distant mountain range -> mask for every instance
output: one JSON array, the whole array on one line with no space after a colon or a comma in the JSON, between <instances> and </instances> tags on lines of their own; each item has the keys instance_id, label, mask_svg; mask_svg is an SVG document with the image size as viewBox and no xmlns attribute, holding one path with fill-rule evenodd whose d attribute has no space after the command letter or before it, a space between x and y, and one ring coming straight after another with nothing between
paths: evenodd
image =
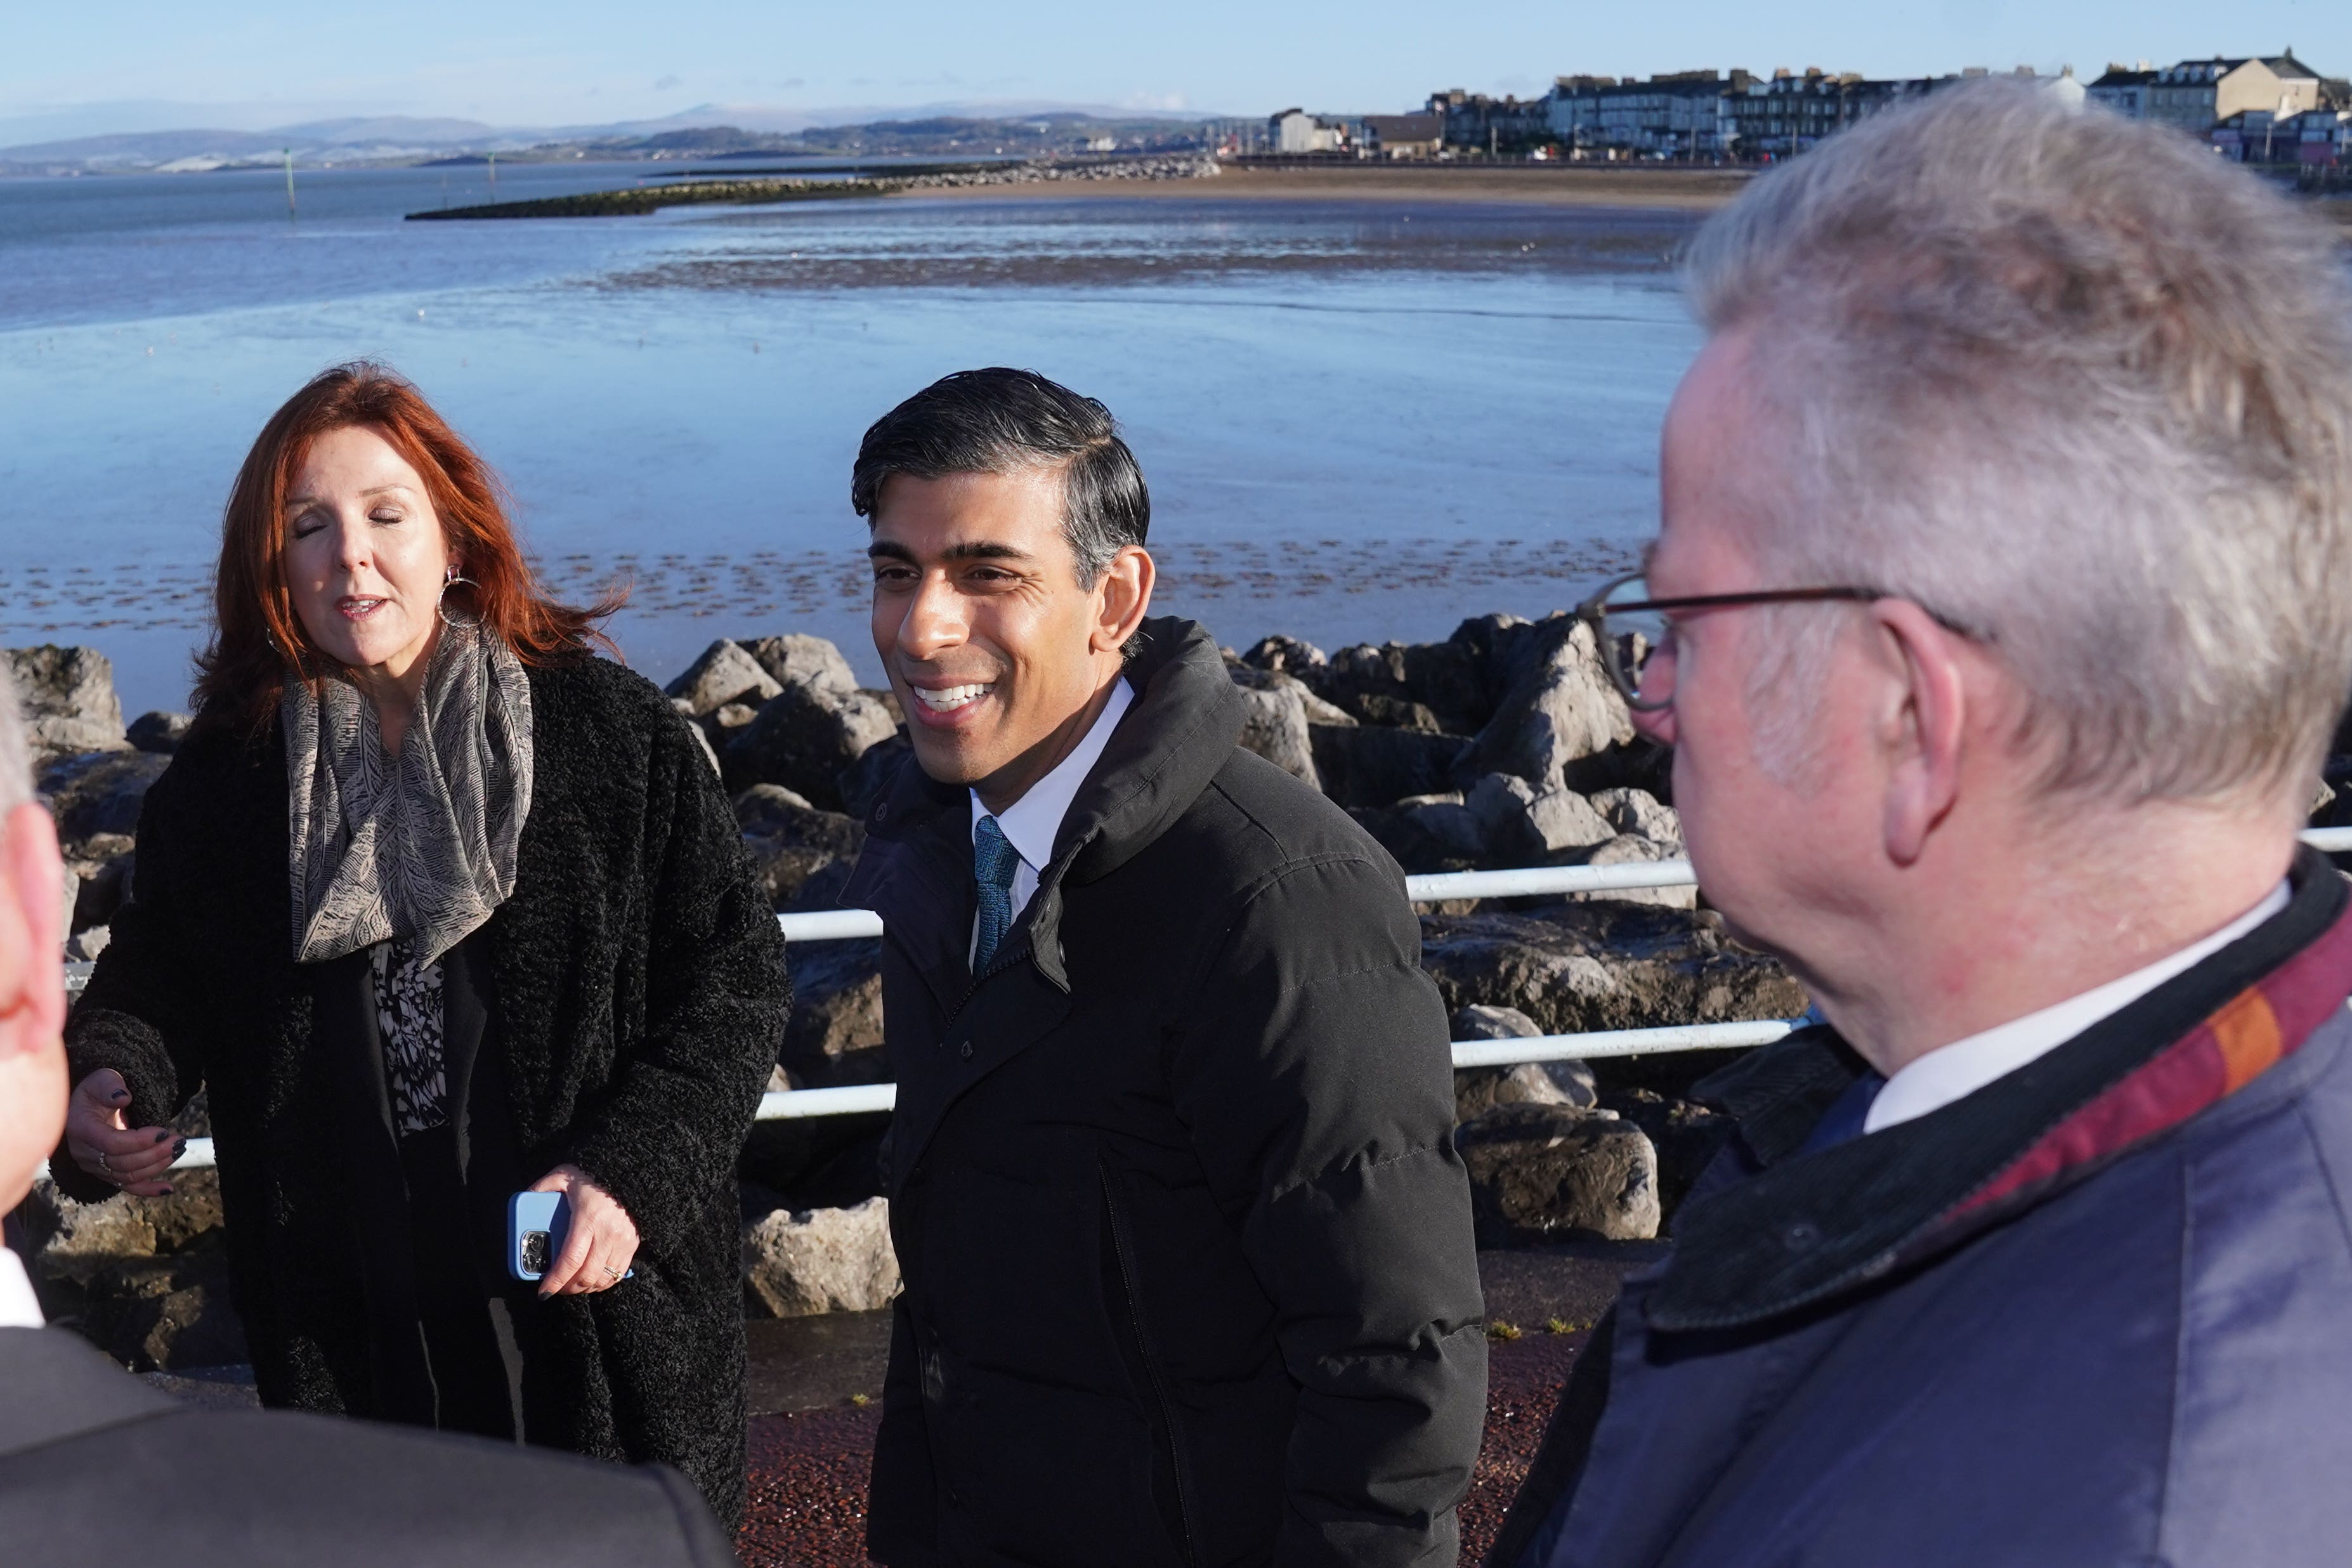
<instances>
[{"instance_id":1,"label":"distant mountain range","mask_svg":"<svg viewBox=\"0 0 2352 1568\"><path fill-rule=\"evenodd\" d=\"M290 152L298 165L409 163L494 153L502 158L663 158L808 153L933 153L984 151L1038 153L1099 147L1106 139L1118 147L1172 144L1204 123L1204 117L1047 102L940 103L895 110L870 107L812 110L754 105L705 105L656 120L539 128L499 127L461 119L383 116L318 120L258 131L197 128L144 130L37 141L10 142L11 125L34 123L0 120L0 171L14 173L189 172L278 161Z\"/></svg>"}]
</instances>

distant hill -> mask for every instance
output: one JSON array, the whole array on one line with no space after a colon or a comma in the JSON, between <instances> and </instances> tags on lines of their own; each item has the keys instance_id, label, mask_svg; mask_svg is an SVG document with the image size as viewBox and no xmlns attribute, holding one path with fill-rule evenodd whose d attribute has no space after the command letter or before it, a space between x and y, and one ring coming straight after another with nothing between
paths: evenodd
<instances>
[{"instance_id":1,"label":"distant hill","mask_svg":"<svg viewBox=\"0 0 2352 1568\"><path fill-rule=\"evenodd\" d=\"M1040 154L1111 146L1122 151L1181 147L1196 142L1202 119L1101 108L1012 102L923 106L914 110L798 110L749 106L707 106L656 121L544 129L500 127L460 119L385 116L320 120L260 131L194 128L129 132L0 146L0 171L90 173L194 169L276 161L290 149L299 164L407 163L496 153L502 159L596 157L619 160L803 155Z\"/></svg>"}]
</instances>

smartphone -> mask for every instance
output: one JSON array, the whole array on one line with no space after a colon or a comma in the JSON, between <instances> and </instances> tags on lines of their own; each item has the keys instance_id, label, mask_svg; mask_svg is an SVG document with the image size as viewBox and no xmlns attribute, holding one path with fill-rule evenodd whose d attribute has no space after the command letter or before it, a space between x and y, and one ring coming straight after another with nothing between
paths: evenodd
<instances>
[{"instance_id":1,"label":"smartphone","mask_svg":"<svg viewBox=\"0 0 2352 1568\"><path fill-rule=\"evenodd\" d=\"M531 1282L541 1279L554 1258L559 1256L568 1232L569 1206L562 1193L529 1191L515 1194L510 1201L509 1237L509 1269L516 1279Z\"/></svg>"},{"instance_id":2,"label":"smartphone","mask_svg":"<svg viewBox=\"0 0 2352 1568\"><path fill-rule=\"evenodd\" d=\"M523 1281L539 1281L561 1252L569 1233L569 1204L565 1194L558 1192L529 1191L515 1194L509 1202L509 1265L513 1277ZM622 1277L634 1278L633 1268Z\"/></svg>"}]
</instances>

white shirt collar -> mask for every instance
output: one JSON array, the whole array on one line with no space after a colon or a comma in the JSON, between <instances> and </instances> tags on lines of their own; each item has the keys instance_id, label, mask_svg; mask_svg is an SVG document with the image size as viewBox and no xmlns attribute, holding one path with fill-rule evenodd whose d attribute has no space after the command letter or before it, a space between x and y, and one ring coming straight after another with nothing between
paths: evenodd
<instances>
[{"instance_id":1,"label":"white shirt collar","mask_svg":"<svg viewBox=\"0 0 2352 1568\"><path fill-rule=\"evenodd\" d=\"M11 1249L0 1246L0 1328L44 1328L46 1324L38 1301L20 1258Z\"/></svg>"},{"instance_id":2,"label":"white shirt collar","mask_svg":"<svg viewBox=\"0 0 2352 1568\"><path fill-rule=\"evenodd\" d=\"M1060 826L1076 794L1100 757L1118 722L1132 704L1134 693L1123 676L1116 680L1101 713L1077 745L1047 774L1004 811L990 814L975 790L971 795L972 826L992 814L1034 879L1050 860Z\"/></svg>"},{"instance_id":3,"label":"white shirt collar","mask_svg":"<svg viewBox=\"0 0 2352 1568\"><path fill-rule=\"evenodd\" d=\"M2285 908L2291 895L2284 880L2252 910L2214 933L2150 965L2058 1004L1932 1050L1899 1069L1877 1094L1865 1115L1864 1130L1866 1134L1930 1113L2032 1062L2242 937Z\"/></svg>"}]
</instances>

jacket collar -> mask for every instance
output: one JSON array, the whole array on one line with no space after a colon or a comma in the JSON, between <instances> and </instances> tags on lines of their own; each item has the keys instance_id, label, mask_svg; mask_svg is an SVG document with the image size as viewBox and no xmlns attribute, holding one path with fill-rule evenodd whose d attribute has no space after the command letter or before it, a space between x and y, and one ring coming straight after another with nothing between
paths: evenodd
<instances>
[{"instance_id":1,"label":"jacket collar","mask_svg":"<svg viewBox=\"0 0 2352 1568\"><path fill-rule=\"evenodd\" d=\"M2034 1062L1927 1116L1809 1155L1796 1153L1815 1120L1860 1071L1859 1059L1825 1026L1802 1031L1703 1081L1696 1093L1735 1117L1739 1142L1762 1170L1754 1177L1690 1202L1676 1223L1676 1247L1644 1304L1647 1322L1660 1331L1735 1329L1827 1301L1947 1253L1980 1230L2053 1197L2226 1097L2295 1050L2352 991L2352 921L2344 879L2307 849L2294 863L2289 907L2252 932Z\"/></svg>"},{"instance_id":2,"label":"jacket collar","mask_svg":"<svg viewBox=\"0 0 2352 1568\"><path fill-rule=\"evenodd\" d=\"M1027 959L1058 989L1069 990L1059 932L1065 884L1083 886L1108 875L1151 844L1188 810L1231 756L1243 724L1243 702L1208 632L1194 622L1164 616L1142 623L1142 649L1126 672L1135 699L1065 814L1049 865L991 971ZM911 759L902 765L868 819L869 846L843 896L845 904L875 910L929 975L951 1016L960 998L944 994L961 975L973 903L968 791L930 779Z\"/></svg>"}]
</instances>

